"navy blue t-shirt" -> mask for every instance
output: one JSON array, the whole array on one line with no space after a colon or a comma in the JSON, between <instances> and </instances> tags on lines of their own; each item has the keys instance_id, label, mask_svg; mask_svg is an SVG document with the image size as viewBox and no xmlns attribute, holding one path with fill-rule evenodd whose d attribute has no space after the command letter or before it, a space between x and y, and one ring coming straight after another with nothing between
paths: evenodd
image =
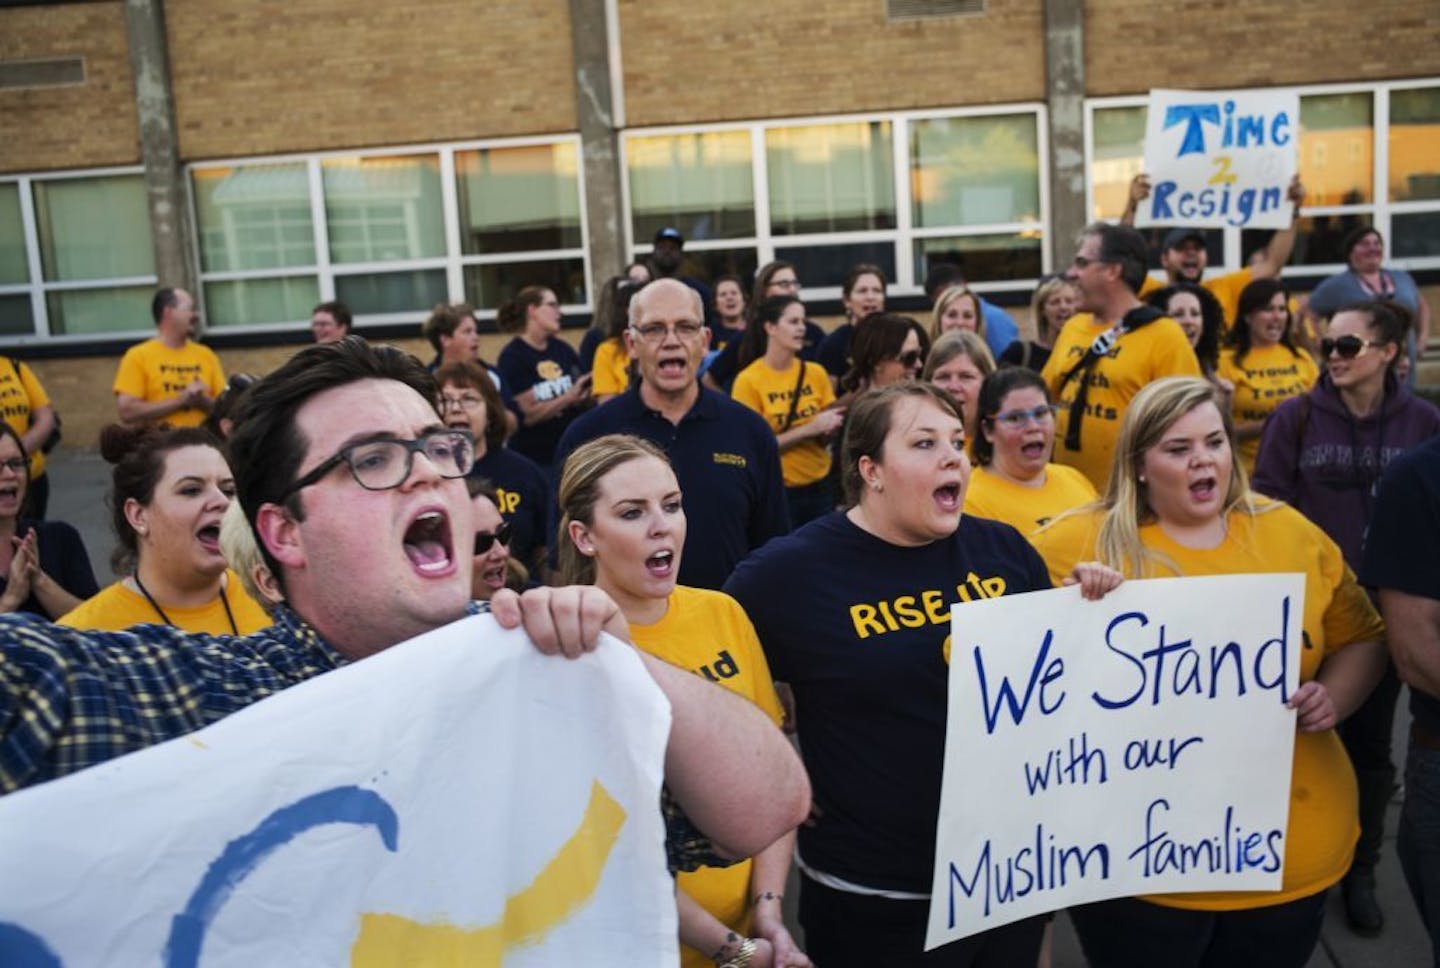
<instances>
[{"instance_id":1,"label":"navy blue t-shirt","mask_svg":"<svg viewBox=\"0 0 1440 968\"><path fill-rule=\"evenodd\" d=\"M502 350L497 363L508 397L515 398L530 390L535 390L535 402L541 403L554 399L567 391L582 374L578 354L569 344L558 338L550 338L544 351L537 350L517 336ZM558 440L580 411L579 407L572 407L550 419L534 425L527 425L522 417L518 429L509 442L510 447L544 467L550 466Z\"/></svg>"},{"instance_id":2,"label":"navy blue t-shirt","mask_svg":"<svg viewBox=\"0 0 1440 968\"><path fill-rule=\"evenodd\" d=\"M511 555L532 570L543 560L536 554L553 541L554 533L550 517L553 507L549 478L543 469L532 460L507 448L488 448L485 455L476 461L470 476L485 478L499 490L499 511L513 529L509 549Z\"/></svg>"},{"instance_id":3,"label":"navy blue t-shirt","mask_svg":"<svg viewBox=\"0 0 1440 968\"><path fill-rule=\"evenodd\" d=\"M832 376L838 378L844 376L850 366L850 351L855 329L852 323L843 323L828 334L818 348L816 359Z\"/></svg>"},{"instance_id":4,"label":"navy blue t-shirt","mask_svg":"<svg viewBox=\"0 0 1440 968\"><path fill-rule=\"evenodd\" d=\"M1418 597L1440 600L1440 556L1435 552L1440 545L1440 438L1435 438L1392 460L1382 477L1365 541L1359 581L1370 588L1387 588ZM1410 708L1416 724L1432 734L1440 734L1440 698L1411 688Z\"/></svg>"},{"instance_id":5,"label":"navy blue t-shirt","mask_svg":"<svg viewBox=\"0 0 1440 968\"><path fill-rule=\"evenodd\" d=\"M790 529L775 435L758 414L720 394L702 388L696 402L677 425L644 404L636 385L573 422L556 449L555 472L557 479L566 457L583 443L609 433L632 434L660 446L669 457L682 492L688 529L678 576L679 584L719 590L737 564L751 551Z\"/></svg>"},{"instance_id":6,"label":"navy blue t-shirt","mask_svg":"<svg viewBox=\"0 0 1440 968\"><path fill-rule=\"evenodd\" d=\"M821 816L816 825L799 829L799 854L814 869L872 888L917 893L930 892L947 718L948 670L944 656L952 603L1051 588L1045 562L1014 528L998 522L964 515L954 536L920 547L895 546L859 528L842 512L832 512L746 558L723 589L740 602L755 627L776 679L789 683L795 692L800 746Z\"/></svg>"},{"instance_id":7,"label":"navy blue t-shirt","mask_svg":"<svg viewBox=\"0 0 1440 968\"><path fill-rule=\"evenodd\" d=\"M40 556L39 565L61 588L83 601L97 594L99 590L83 540L77 530L69 524L61 521L36 521L22 518L17 522L16 535L23 538L31 529L35 530ZM46 620L60 617L48 615L33 590L17 610L35 615ZM8 581L0 574L0 593L5 590Z\"/></svg>"}]
</instances>

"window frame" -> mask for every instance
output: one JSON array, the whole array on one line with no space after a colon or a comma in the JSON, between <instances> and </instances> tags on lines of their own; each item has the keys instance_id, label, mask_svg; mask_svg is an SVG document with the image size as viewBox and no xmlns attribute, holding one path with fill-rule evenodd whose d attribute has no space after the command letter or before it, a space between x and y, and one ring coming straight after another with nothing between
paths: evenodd
<instances>
[{"instance_id":1,"label":"window frame","mask_svg":"<svg viewBox=\"0 0 1440 968\"><path fill-rule=\"evenodd\" d=\"M1440 77L1403 80L1258 87L1253 90L1294 90L1300 97L1367 92L1372 97L1372 169L1371 202L1347 205L1305 206L1300 209L1300 216L1365 215L1386 241L1386 264L1412 272L1440 269L1440 256L1397 258L1391 255L1393 245L1392 216L1414 213L1440 213L1440 199L1396 202L1389 198L1390 95L1393 91L1440 87ZM1095 207L1094 179L1095 111L1147 105L1148 94L1087 98L1084 105L1085 205L1088 220ZM1222 230L1224 258L1219 264L1212 263L1207 269L1207 278L1241 269L1241 238L1244 228L1226 225ZM1285 277L1313 284L1344 269L1344 262L1285 267ZM1118 212L1113 218L1107 217L1106 221L1118 221Z\"/></svg>"},{"instance_id":2,"label":"window frame","mask_svg":"<svg viewBox=\"0 0 1440 968\"><path fill-rule=\"evenodd\" d=\"M193 171L211 168L303 163L306 167L315 260L314 265L255 270L201 271L197 283L202 307L206 283L299 277L316 278L320 303L336 299L336 277L444 270L447 302L465 302L464 268L477 265L569 260L580 260L584 266L587 302L562 304L564 314L590 313L596 292L589 256L589 231L585 190L583 146L578 132L379 147L357 147L325 151L196 160L184 165L184 182L194 226L192 235L194 263L199 268L201 230L195 198ZM580 245L576 247L490 254L462 254L455 158L456 152L558 145L573 144L576 157L575 176L580 223ZM441 256L375 262L331 262L329 228L326 218L322 164L325 159L421 156L438 155L445 252ZM309 326L308 314L304 319L212 327L208 332L230 334L292 332ZM416 324L423 321L430 309L354 315L355 325ZM495 320L496 306L476 306L477 316L483 321Z\"/></svg>"},{"instance_id":3,"label":"window frame","mask_svg":"<svg viewBox=\"0 0 1440 968\"><path fill-rule=\"evenodd\" d=\"M1039 244L1042 274L1052 272L1048 241L1051 219L1048 108L1043 102L1033 101L969 107L916 109L831 115L783 117L758 120L629 128L621 132L619 149L623 234L626 251L640 258L654 250L652 241L634 239L634 215L630 190L629 141L633 138L682 135L718 131L749 131L756 234L741 238L685 241L685 252L753 248L759 267L776 258L776 249L864 242L888 242L894 246L896 273L886 290L892 298L923 295L923 278L915 278L914 243L927 238L956 238L1015 235L1035 231ZM1032 115L1036 127L1038 220L963 226L915 227L911 186L910 127L913 122L940 119ZM775 236L772 232L765 134L775 129L877 122L890 122L895 211L895 228ZM1012 293L1028 295L1039 280L1034 277L970 283L980 293ZM840 300L840 286L806 286L803 290L808 301Z\"/></svg>"}]
</instances>

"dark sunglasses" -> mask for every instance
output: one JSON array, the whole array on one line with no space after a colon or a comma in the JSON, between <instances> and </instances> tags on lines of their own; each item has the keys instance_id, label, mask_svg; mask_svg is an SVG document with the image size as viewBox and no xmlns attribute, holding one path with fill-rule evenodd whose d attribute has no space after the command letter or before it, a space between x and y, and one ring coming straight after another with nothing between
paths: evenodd
<instances>
[{"instance_id":1,"label":"dark sunglasses","mask_svg":"<svg viewBox=\"0 0 1440 968\"><path fill-rule=\"evenodd\" d=\"M908 368L914 367L922 362L922 356L920 352L912 350L901 354L896 359L903 367Z\"/></svg>"},{"instance_id":2,"label":"dark sunglasses","mask_svg":"<svg viewBox=\"0 0 1440 968\"><path fill-rule=\"evenodd\" d=\"M508 522L503 524L492 533L488 532L478 532L475 536L474 555L478 556L488 553L492 546L497 543L508 546L512 531L512 526Z\"/></svg>"},{"instance_id":3,"label":"dark sunglasses","mask_svg":"<svg viewBox=\"0 0 1440 968\"><path fill-rule=\"evenodd\" d=\"M1364 340L1354 335L1345 335L1334 339L1328 338L1321 338L1320 345L1322 358L1329 358L1334 353L1342 359L1354 359L1363 354L1368 347L1382 345L1379 341Z\"/></svg>"}]
</instances>

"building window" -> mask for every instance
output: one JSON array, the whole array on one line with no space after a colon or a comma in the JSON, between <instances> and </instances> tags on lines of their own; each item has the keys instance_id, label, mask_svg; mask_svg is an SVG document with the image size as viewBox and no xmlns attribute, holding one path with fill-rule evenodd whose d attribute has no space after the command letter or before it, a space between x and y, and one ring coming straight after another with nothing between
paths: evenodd
<instances>
[{"instance_id":1,"label":"building window","mask_svg":"<svg viewBox=\"0 0 1440 968\"><path fill-rule=\"evenodd\" d=\"M436 303L468 301L486 317L525 284L552 286L570 311L587 307L588 297L578 138L560 140L321 155L193 166L190 170L200 248L205 314L212 325L229 328L295 327L306 322L315 303L336 297L351 307L359 322L419 322Z\"/></svg>"},{"instance_id":2,"label":"building window","mask_svg":"<svg viewBox=\"0 0 1440 968\"><path fill-rule=\"evenodd\" d=\"M1307 190L1306 204L1296 225L1297 237L1288 275L1319 279L1336 271L1344 261L1341 241L1355 226L1374 225L1387 240L1388 257L1408 269L1440 268L1440 137L1440 81L1299 87L1301 111L1299 169ZM1087 105L1088 192L1093 216L1116 219L1124 208L1129 180L1140 170L1146 111L1144 97L1096 99ZM1244 265L1251 253L1269 241L1270 231L1228 228L1209 231L1211 264L1217 271L1232 271Z\"/></svg>"},{"instance_id":3,"label":"building window","mask_svg":"<svg viewBox=\"0 0 1440 968\"><path fill-rule=\"evenodd\" d=\"M1026 289L1044 269L1039 107L1006 111L902 112L855 119L782 120L684 130L668 129L631 132L624 140L631 237L636 252L648 252L656 230L673 225L686 237L684 273L710 279L725 271L748 277L758 264L781 258L794 263L812 298L835 298L851 266L864 262L878 265L888 274L895 294L917 293L929 266L936 260L960 260L981 288Z\"/></svg>"}]
</instances>

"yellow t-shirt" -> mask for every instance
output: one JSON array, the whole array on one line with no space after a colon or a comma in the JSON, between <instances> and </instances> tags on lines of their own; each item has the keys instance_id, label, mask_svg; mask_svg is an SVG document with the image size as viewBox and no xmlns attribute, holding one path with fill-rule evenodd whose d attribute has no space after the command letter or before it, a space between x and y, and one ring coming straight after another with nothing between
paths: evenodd
<instances>
[{"instance_id":1,"label":"yellow t-shirt","mask_svg":"<svg viewBox=\"0 0 1440 968\"><path fill-rule=\"evenodd\" d=\"M1167 317L1158 319L1118 338L1105 358L1098 360L1088 373L1087 412L1081 424L1080 449L1072 452L1063 444L1070 420L1070 410L1080 387L1079 377L1061 383L1062 378L1081 360L1094 339L1112 327L1086 312L1067 320L1041 373L1059 407L1056 424L1056 443L1052 462L1073 466L1084 474L1098 491L1104 491L1109 478L1114 449L1122 417L1131 399L1146 385L1158 378L1177 375L1201 376L1198 360L1178 324Z\"/></svg>"},{"instance_id":2,"label":"yellow t-shirt","mask_svg":"<svg viewBox=\"0 0 1440 968\"><path fill-rule=\"evenodd\" d=\"M51 401L33 372L25 363L8 358L0 362L0 416L22 437L30 428L32 415L35 410L51 405ZM43 473L45 465L45 455L37 446L30 454L30 476L32 481Z\"/></svg>"},{"instance_id":3,"label":"yellow t-shirt","mask_svg":"<svg viewBox=\"0 0 1440 968\"><path fill-rule=\"evenodd\" d=\"M1140 528L1142 544L1168 557L1178 570L1157 568L1157 576L1296 572L1305 574L1304 646L1301 650L1300 683L1314 679L1324 657L1353 642L1381 640L1384 633L1382 621L1345 562L1336 543L1290 506L1261 501L1262 513L1230 512L1226 539L1217 549L1186 549L1170 539L1156 523ZM1348 757L1334 730L1323 733L1296 733L1282 888L1277 892L1218 892L1148 896L1145 900L1172 907L1200 910L1240 910L1286 903L1322 891L1337 882L1348 869L1358 834L1356 779ZM1094 511L1061 518L1031 538L1057 584L1078 561L1095 559L1101 512Z\"/></svg>"},{"instance_id":4,"label":"yellow t-shirt","mask_svg":"<svg viewBox=\"0 0 1440 968\"><path fill-rule=\"evenodd\" d=\"M964 502L964 513L973 516L993 519L1009 524L1027 536L1061 513L1095 500L1098 496L1095 488L1084 475L1072 467L1051 463L1045 469L1045 482L1037 488L1018 484L995 473L987 467L977 467L972 473Z\"/></svg>"},{"instance_id":5,"label":"yellow t-shirt","mask_svg":"<svg viewBox=\"0 0 1440 968\"><path fill-rule=\"evenodd\" d=\"M615 339L608 339L597 345L592 368L592 392L598 395L612 395L625 392L629 385L629 359L627 351L622 341Z\"/></svg>"},{"instance_id":6,"label":"yellow t-shirt","mask_svg":"<svg viewBox=\"0 0 1440 968\"><path fill-rule=\"evenodd\" d=\"M1217 299L1223 311L1226 327L1233 326L1238 310L1240 293L1253 279L1253 270L1248 268L1203 280L1201 285ZM1147 275L1137 295L1142 300L1146 300L1149 295L1170 285L1168 278L1159 278Z\"/></svg>"},{"instance_id":7,"label":"yellow t-shirt","mask_svg":"<svg viewBox=\"0 0 1440 968\"><path fill-rule=\"evenodd\" d=\"M270 626L274 620L246 593L234 570L226 569L224 591L235 623L233 630L223 602L219 597L200 607L162 606L165 615L175 627L189 633L228 634L249 634ZM161 616L145 597L128 587L123 580L105 588L58 619L56 624L87 630L120 631L139 624L166 624Z\"/></svg>"},{"instance_id":8,"label":"yellow t-shirt","mask_svg":"<svg viewBox=\"0 0 1440 968\"><path fill-rule=\"evenodd\" d=\"M218 396L225 388L225 376L218 357L206 346L189 340L179 350L168 347L158 339L152 338L127 350L121 360L113 385L113 393L130 395L150 404L179 397L192 381L199 379L207 386L212 397ZM204 422L206 412L197 408L185 408L169 414L163 421L175 427L198 426Z\"/></svg>"},{"instance_id":9,"label":"yellow t-shirt","mask_svg":"<svg viewBox=\"0 0 1440 968\"><path fill-rule=\"evenodd\" d=\"M653 625L630 625L631 636L639 648L667 662L695 672L755 702L779 727L783 714L755 629L737 602L721 592L678 585L672 592L666 614ZM676 876L678 886L721 922L743 935L748 934L751 861L747 859L726 868L703 868ZM683 968L701 968L713 964L706 955L682 945Z\"/></svg>"},{"instance_id":10,"label":"yellow t-shirt","mask_svg":"<svg viewBox=\"0 0 1440 968\"><path fill-rule=\"evenodd\" d=\"M1279 343L1261 348L1252 348L1237 365L1233 349L1223 350L1218 361L1216 376L1233 382L1232 417L1236 423L1263 421L1284 401L1309 391L1319 377L1319 370L1314 360L1304 351L1293 352L1287 347ZM1253 473L1261 438L1257 436L1239 440L1238 452L1248 473Z\"/></svg>"},{"instance_id":11,"label":"yellow t-shirt","mask_svg":"<svg viewBox=\"0 0 1440 968\"><path fill-rule=\"evenodd\" d=\"M762 358L754 361L738 374L732 387L732 398L760 414L778 436L782 432L800 374L798 358L784 371L775 371ZM830 472L831 452L820 439L810 438L781 451L782 476L785 487L803 486L822 480ZM827 372L818 363L804 362L804 377L800 387L800 399L790 430L805 425L819 412L836 401L834 389Z\"/></svg>"}]
</instances>

